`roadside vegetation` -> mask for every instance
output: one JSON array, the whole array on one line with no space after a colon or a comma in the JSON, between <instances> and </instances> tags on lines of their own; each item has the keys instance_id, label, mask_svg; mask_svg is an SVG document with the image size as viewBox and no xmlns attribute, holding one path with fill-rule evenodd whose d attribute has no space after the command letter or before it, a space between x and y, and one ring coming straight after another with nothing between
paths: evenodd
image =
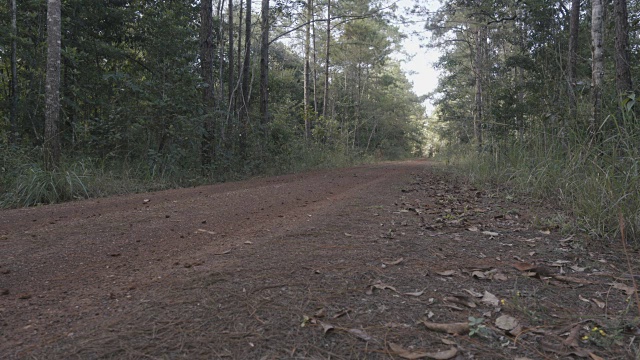
<instances>
[{"instance_id":1,"label":"roadside vegetation","mask_svg":"<svg viewBox=\"0 0 640 360\"><path fill-rule=\"evenodd\" d=\"M619 1L607 5L597 1L587 4L572 0L570 9L545 0L534 2L475 3L462 6L456 1L446 1L439 11L431 15L427 26L431 31L433 45L446 50L438 63L442 74L435 100L437 108L428 125L432 146L447 163L455 165L476 183L509 185L515 196L524 196L562 207L566 212L546 221L568 231L582 230L595 239L618 242L624 229L628 241L640 246L640 103L632 79L640 79L638 26L629 26L629 19L638 19L640 3Z\"/></svg>"},{"instance_id":2,"label":"roadside vegetation","mask_svg":"<svg viewBox=\"0 0 640 360\"><path fill-rule=\"evenodd\" d=\"M279 2L274 8L252 9L249 3L237 1L121 2L90 3L81 1L7 2L0 4L0 176L0 207L19 207L93 197L188 186L325 167L420 155L423 145L424 109L396 59L404 35L392 22L394 11L383 3L361 0L309 3ZM57 23L56 11L62 11L61 23Z\"/></svg>"}]
</instances>

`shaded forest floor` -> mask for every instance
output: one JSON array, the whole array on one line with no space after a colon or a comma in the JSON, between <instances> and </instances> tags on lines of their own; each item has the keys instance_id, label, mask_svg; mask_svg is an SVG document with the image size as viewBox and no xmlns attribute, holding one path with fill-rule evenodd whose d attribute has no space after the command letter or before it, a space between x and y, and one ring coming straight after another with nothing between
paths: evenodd
<instances>
[{"instance_id":1,"label":"shaded forest floor","mask_svg":"<svg viewBox=\"0 0 640 360\"><path fill-rule=\"evenodd\" d=\"M0 211L0 354L7 359L137 358L328 359L448 358L471 359L639 358L640 330L632 280L619 244L599 245L578 234L562 234L552 221L558 213L551 205L516 199L504 190L489 191L474 188L463 179L437 170L427 161L409 161L312 172L201 187L83 201L25 209ZM634 274L640 274L640 257L637 251L630 254Z\"/></svg>"}]
</instances>

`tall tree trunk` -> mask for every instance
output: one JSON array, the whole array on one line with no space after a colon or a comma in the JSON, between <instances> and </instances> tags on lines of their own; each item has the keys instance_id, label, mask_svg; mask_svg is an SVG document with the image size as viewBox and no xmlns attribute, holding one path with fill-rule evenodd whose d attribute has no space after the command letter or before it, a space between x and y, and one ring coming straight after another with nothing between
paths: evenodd
<instances>
[{"instance_id":1,"label":"tall tree trunk","mask_svg":"<svg viewBox=\"0 0 640 360\"><path fill-rule=\"evenodd\" d=\"M627 4L625 0L614 0L615 22L615 56L616 78L616 88L619 95L625 95L632 90L632 84L629 60L629 53L628 49L629 45L629 30Z\"/></svg>"},{"instance_id":2,"label":"tall tree trunk","mask_svg":"<svg viewBox=\"0 0 640 360\"><path fill-rule=\"evenodd\" d=\"M580 7L580 0L572 0L572 5L571 9L570 22L569 50L568 63L568 92L569 98L570 118L574 124L577 119L577 103L575 91L576 81L577 56L578 46L579 25Z\"/></svg>"},{"instance_id":3,"label":"tall tree trunk","mask_svg":"<svg viewBox=\"0 0 640 360\"><path fill-rule=\"evenodd\" d=\"M603 48L603 0L592 0L592 24L591 28L592 44L592 82L591 86L592 94L592 114L589 126L589 131L592 136L595 135L596 128L601 125L602 97L604 73Z\"/></svg>"},{"instance_id":4,"label":"tall tree trunk","mask_svg":"<svg viewBox=\"0 0 640 360\"><path fill-rule=\"evenodd\" d=\"M223 13L224 7L224 0L218 0L218 4L217 9L216 16L218 20L218 30L216 40L216 47L218 51L218 97L216 105L218 111L223 104L225 99L224 88L224 48L223 44L224 24L222 20Z\"/></svg>"},{"instance_id":5,"label":"tall tree trunk","mask_svg":"<svg viewBox=\"0 0 640 360\"><path fill-rule=\"evenodd\" d=\"M45 119L44 150L45 169L52 170L58 166L60 158L60 140L58 126L60 111L60 80L61 58L61 0L48 0L47 5L47 63L45 93L46 102Z\"/></svg>"},{"instance_id":6,"label":"tall tree trunk","mask_svg":"<svg viewBox=\"0 0 640 360\"><path fill-rule=\"evenodd\" d=\"M233 0L228 0L228 39L229 43L228 48L228 65L228 94L229 108L233 108L231 102L233 98L234 78L234 47L233 24Z\"/></svg>"},{"instance_id":7,"label":"tall tree trunk","mask_svg":"<svg viewBox=\"0 0 640 360\"><path fill-rule=\"evenodd\" d=\"M10 95L11 99L10 116L10 129L9 140L11 144L15 144L17 141L17 115L18 95L17 72L17 9L16 0L10 0L11 12L11 60L10 58L11 66L11 76Z\"/></svg>"},{"instance_id":8,"label":"tall tree trunk","mask_svg":"<svg viewBox=\"0 0 640 360\"><path fill-rule=\"evenodd\" d=\"M317 88L317 53L316 49L315 14L315 10L312 5L311 12L311 27L312 51L312 84L313 102L314 114L318 113Z\"/></svg>"},{"instance_id":9,"label":"tall tree trunk","mask_svg":"<svg viewBox=\"0 0 640 360\"><path fill-rule=\"evenodd\" d=\"M329 70L330 54L331 32L331 0L327 0L327 24L326 35L325 56L324 83L323 106L322 114L326 119L327 113L328 102L329 84Z\"/></svg>"},{"instance_id":10,"label":"tall tree trunk","mask_svg":"<svg viewBox=\"0 0 640 360\"><path fill-rule=\"evenodd\" d=\"M269 0L262 0L262 9L261 13L262 19L261 49L260 68L260 106L261 120L263 125L268 123L269 119L268 108L268 91L269 51Z\"/></svg>"},{"instance_id":11,"label":"tall tree trunk","mask_svg":"<svg viewBox=\"0 0 640 360\"><path fill-rule=\"evenodd\" d=\"M227 150L232 148L231 136L232 132L232 118L231 113L235 110L234 101L235 74L234 51L233 5L233 0L228 0L228 39L229 43L228 50L228 98L227 107L228 111L226 119L225 136L225 141L224 145Z\"/></svg>"},{"instance_id":12,"label":"tall tree trunk","mask_svg":"<svg viewBox=\"0 0 640 360\"><path fill-rule=\"evenodd\" d=\"M240 4L238 10L238 16L239 20L238 29L238 35L237 40L238 38L237 51L237 73L238 78L237 82L241 88L242 80L242 67L243 63L242 59L243 59L242 53L243 47L242 48L243 20L243 0L240 0ZM234 108L237 112L239 109L241 101L238 100L238 98L235 98L234 103ZM240 88L238 97L242 97L242 91ZM237 89L234 91L238 91Z\"/></svg>"},{"instance_id":13,"label":"tall tree trunk","mask_svg":"<svg viewBox=\"0 0 640 360\"><path fill-rule=\"evenodd\" d=\"M241 107L244 109L245 115L248 111L250 76L250 63L251 41L251 1L247 0L246 4L245 15L245 31L244 54L244 58L242 70L242 99L243 103Z\"/></svg>"},{"instance_id":14,"label":"tall tree trunk","mask_svg":"<svg viewBox=\"0 0 640 360\"><path fill-rule=\"evenodd\" d=\"M313 0L307 0L305 36L304 53L304 59L303 96L303 104L305 132L305 140L309 140L311 131L311 127L309 113L309 96L310 74L310 47L311 17Z\"/></svg>"},{"instance_id":15,"label":"tall tree trunk","mask_svg":"<svg viewBox=\"0 0 640 360\"><path fill-rule=\"evenodd\" d=\"M214 128L213 124L214 96L213 55L214 50L213 33L213 0L202 0L201 5L200 51L201 65L201 75L204 83L203 90L203 101L205 109L205 117L203 125L203 134L201 152L201 161L203 168L211 165L213 152Z\"/></svg>"},{"instance_id":16,"label":"tall tree trunk","mask_svg":"<svg viewBox=\"0 0 640 360\"><path fill-rule=\"evenodd\" d=\"M479 149L481 149L483 141L482 132L483 111L484 107L483 100L483 90L484 66L484 56L486 44L486 27L483 25L478 25L476 32L476 49L474 65L475 65L475 104L474 119L473 124L475 140Z\"/></svg>"},{"instance_id":17,"label":"tall tree trunk","mask_svg":"<svg viewBox=\"0 0 640 360\"><path fill-rule=\"evenodd\" d=\"M248 122L248 115L250 91L250 61L251 39L251 0L246 0L245 19L245 32L244 55L244 59L242 69L242 78L241 93L242 95L240 107L240 150L244 158L247 150Z\"/></svg>"}]
</instances>

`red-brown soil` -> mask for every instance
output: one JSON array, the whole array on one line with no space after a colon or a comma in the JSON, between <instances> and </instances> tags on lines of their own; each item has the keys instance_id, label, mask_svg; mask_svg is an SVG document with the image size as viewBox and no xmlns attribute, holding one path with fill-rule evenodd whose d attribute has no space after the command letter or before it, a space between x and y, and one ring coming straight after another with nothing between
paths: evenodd
<instances>
[{"instance_id":1,"label":"red-brown soil","mask_svg":"<svg viewBox=\"0 0 640 360\"><path fill-rule=\"evenodd\" d=\"M139 359L143 358L192 359L371 359L431 357L469 359L637 358L639 353L638 310L630 274L640 274L639 253L630 254L633 269L630 273L618 243L598 247L579 234L563 234L548 218L561 219L551 207L512 198L503 190L477 190L458 177L435 169L426 161L408 161L320 171L193 188L81 201L33 208L0 211L0 359ZM462 323L444 333L427 329L426 323ZM469 329L469 316L478 319Z\"/></svg>"}]
</instances>

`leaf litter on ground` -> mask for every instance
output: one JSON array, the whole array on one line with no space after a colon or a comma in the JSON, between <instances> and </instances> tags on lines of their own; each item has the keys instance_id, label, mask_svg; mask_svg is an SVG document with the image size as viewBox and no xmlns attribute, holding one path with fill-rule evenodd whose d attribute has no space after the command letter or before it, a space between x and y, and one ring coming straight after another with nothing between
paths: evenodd
<instances>
[{"instance_id":1,"label":"leaf litter on ground","mask_svg":"<svg viewBox=\"0 0 640 360\"><path fill-rule=\"evenodd\" d=\"M394 343L389 343L389 351L393 354L398 356L404 359L408 359L410 360L428 358L428 359L445 360L454 358L458 355L458 351L456 347L451 347L450 349L441 351L433 352L428 352L424 350L410 350L406 349L399 345Z\"/></svg>"}]
</instances>

